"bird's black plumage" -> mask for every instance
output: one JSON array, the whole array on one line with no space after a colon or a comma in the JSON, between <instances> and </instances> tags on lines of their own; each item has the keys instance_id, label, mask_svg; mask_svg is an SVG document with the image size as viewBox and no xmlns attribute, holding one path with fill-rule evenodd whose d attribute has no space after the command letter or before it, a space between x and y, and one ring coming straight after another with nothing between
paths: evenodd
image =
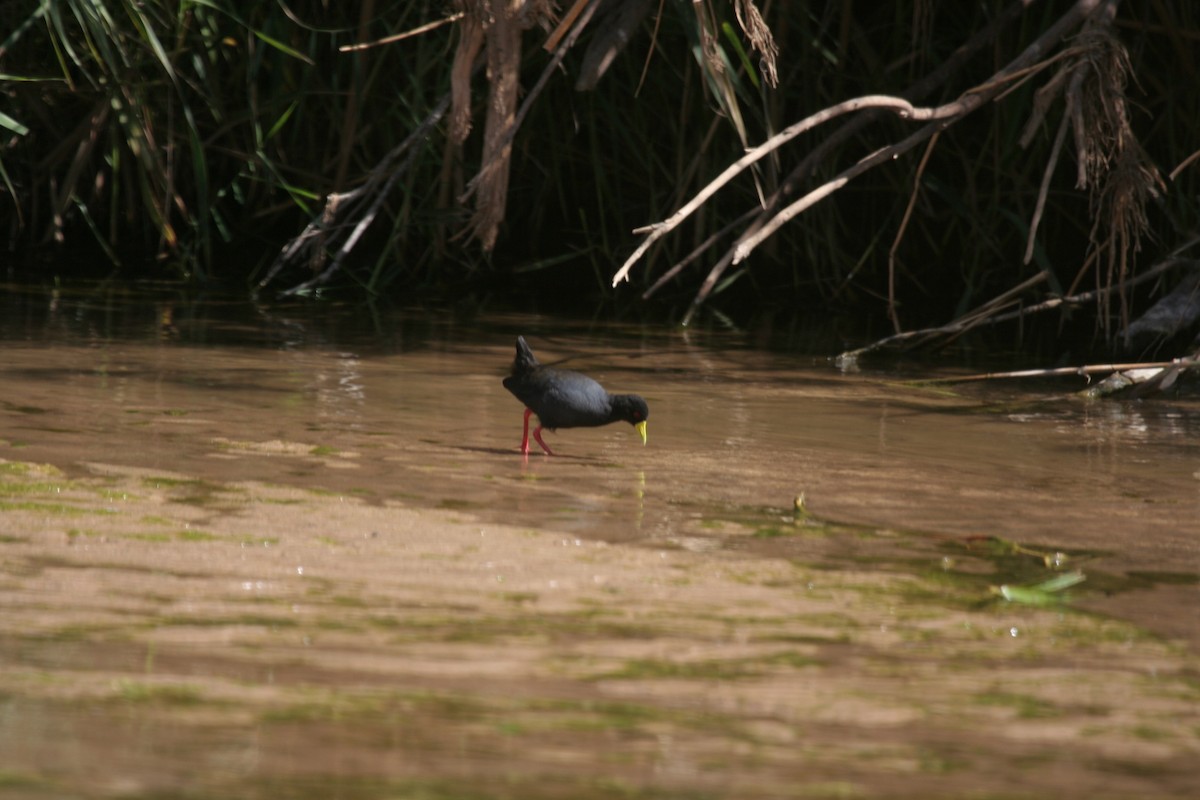
<instances>
[{"instance_id":1,"label":"bird's black plumage","mask_svg":"<svg viewBox=\"0 0 1200 800\"><path fill-rule=\"evenodd\" d=\"M601 426L619 421L627 421L634 425L645 443L648 407L644 399L636 395L611 395L596 381L578 372L557 369L540 364L523 338L519 336L516 342L516 352L510 376L504 379L503 386L527 406L522 451L528 454L528 418L531 412L537 415L540 423L533 436L547 453L553 454L542 440L540 433L542 429Z\"/></svg>"}]
</instances>

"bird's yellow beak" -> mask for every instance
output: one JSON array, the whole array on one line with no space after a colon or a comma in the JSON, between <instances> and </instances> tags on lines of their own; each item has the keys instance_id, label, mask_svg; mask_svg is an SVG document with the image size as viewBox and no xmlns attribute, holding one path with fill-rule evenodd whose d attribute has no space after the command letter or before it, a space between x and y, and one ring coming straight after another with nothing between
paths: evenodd
<instances>
[{"instance_id":1,"label":"bird's yellow beak","mask_svg":"<svg viewBox=\"0 0 1200 800\"><path fill-rule=\"evenodd\" d=\"M635 427L644 445L647 443L647 422L644 420L635 424Z\"/></svg>"}]
</instances>

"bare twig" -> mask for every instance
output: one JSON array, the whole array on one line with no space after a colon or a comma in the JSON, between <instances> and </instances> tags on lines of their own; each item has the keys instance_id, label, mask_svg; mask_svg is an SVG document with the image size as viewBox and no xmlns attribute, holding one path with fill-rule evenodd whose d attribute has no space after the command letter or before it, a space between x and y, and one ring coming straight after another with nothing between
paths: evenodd
<instances>
[{"instance_id":1,"label":"bare twig","mask_svg":"<svg viewBox=\"0 0 1200 800\"><path fill-rule=\"evenodd\" d=\"M553 53L558 49L562 40L572 28L580 15L591 0L577 0L563 16L559 23L548 37L543 46L546 51Z\"/></svg>"},{"instance_id":2,"label":"bare twig","mask_svg":"<svg viewBox=\"0 0 1200 800\"><path fill-rule=\"evenodd\" d=\"M1192 163L1198 159L1200 159L1200 150L1197 150L1182 161L1170 172L1168 177L1172 181L1185 169Z\"/></svg>"},{"instance_id":3,"label":"bare twig","mask_svg":"<svg viewBox=\"0 0 1200 800\"><path fill-rule=\"evenodd\" d=\"M998 96L1015 82L1027 79L1031 73L1048 65L1047 52L1092 13L1104 0L1078 0L1075 4L1040 36L989 81L968 91L951 104L907 113L906 118L933 122L901 141L867 156L832 180L818 187L766 220L760 216L713 268L698 291L688 318L709 295L727 267L744 259L759 245L785 224L820 200L838 190L850 180L877 165L909 150ZM683 208L666 221L638 230L651 233L614 276L613 285L627 278L632 265L643 256L652 242L675 227L692 212L696 203L702 203L739 172L787 140L789 132L798 127L805 130L848 111L841 104L800 122L747 153ZM766 205L771 208L783 192L795 190L791 177ZM904 106L880 103L866 107L908 111ZM1010 5L1008 13L1019 13L1020 9ZM887 98L894 102L904 98Z\"/></svg>"},{"instance_id":4,"label":"bare twig","mask_svg":"<svg viewBox=\"0 0 1200 800\"><path fill-rule=\"evenodd\" d=\"M1119 290L1119 286L1103 286L1094 290L1064 297L1055 297L1014 311L981 318L977 312L972 312L943 326L899 333L876 341L863 347L844 352L837 357L838 363L852 363L862 356L895 345L912 342L917 344L942 336L960 335L970 328L982 325L992 325L1070 305L1081 305L1095 300L1108 292ZM1182 267L1200 267L1200 260L1182 258L1177 254L1185 248L1180 248L1176 253L1152 267L1128 279L1122 284L1124 288L1129 288L1154 278L1171 269ZM1010 298L1016 292L1044 279L1044 272L1015 287L984 307L993 307ZM1184 246L1189 247L1197 243L1195 239Z\"/></svg>"},{"instance_id":5,"label":"bare twig","mask_svg":"<svg viewBox=\"0 0 1200 800\"><path fill-rule=\"evenodd\" d=\"M1185 369L1195 369L1200 367L1200 358L1193 356L1167 361L1083 365L1075 367L1037 369L924 379L916 382L922 384L931 384L976 382L985 380L1072 376L1083 376L1113 372L1127 372L1131 370L1160 370L1175 367Z\"/></svg>"},{"instance_id":6,"label":"bare twig","mask_svg":"<svg viewBox=\"0 0 1200 800\"><path fill-rule=\"evenodd\" d=\"M1043 54L1095 10L1102 0L1078 0L1075 6L1056 22L1041 36L988 82L965 93L956 101L940 109L958 108L952 121L938 121L926 126L902 141L865 158L830 181L805 195L767 220L758 220L751 227L753 232L744 233L727 254L712 270L700 288L685 319L686 324L698 307L705 301L726 268L743 260L761 243L789 221L860 174L907 151L996 97L1001 96L1011 83L1027 79L1034 72L1049 65L1055 59L1042 59Z\"/></svg>"},{"instance_id":7,"label":"bare twig","mask_svg":"<svg viewBox=\"0 0 1200 800\"><path fill-rule=\"evenodd\" d=\"M936 134L930 140L925 152L917 168L909 201L888 253L888 313L896 333L900 332L902 328L898 317L895 294L896 255L916 204L923 174L940 135Z\"/></svg>"},{"instance_id":8,"label":"bare twig","mask_svg":"<svg viewBox=\"0 0 1200 800\"><path fill-rule=\"evenodd\" d=\"M675 264L656 280L654 284L643 293L642 299L647 299L705 252L713 244L739 226L743 224L757 212L752 209L711 235L684 258Z\"/></svg>"},{"instance_id":9,"label":"bare twig","mask_svg":"<svg viewBox=\"0 0 1200 800\"><path fill-rule=\"evenodd\" d=\"M927 96L957 76L967 61L994 42L1001 32L1025 13L1032 0L1013 0L999 12L989 25L975 32L939 65L899 94L908 101L915 102ZM881 110L871 110L847 119L812 149L788 175L742 233L743 238L761 229L780 206L785 197L790 196L810 176L829 154L847 142L882 115ZM733 261L733 252L730 248L711 268L721 274ZM703 297L697 295L684 319L685 326L703 302ZM1009 90L1021 85L1025 80L1015 80ZM1064 58L1061 52L1048 60ZM996 101L1005 96L1008 92L1001 92Z\"/></svg>"},{"instance_id":10,"label":"bare twig","mask_svg":"<svg viewBox=\"0 0 1200 800\"><path fill-rule=\"evenodd\" d=\"M787 142L805 132L841 115L865 109L883 109L893 111L903 118L911 118L915 115L928 113L930 109L918 109L905 99L891 96L874 95L850 99L816 113L786 128L763 143L751 149L706 186L690 201L666 220L634 230L634 233L646 233L650 234L627 260L614 276L612 283L614 287L622 281L628 279L628 274L634 263L658 240L677 227L731 180L747 168Z\"/></svg>"},{"instance_id":11,"label":"bare twig","mask_svg":"<svg viewBox=\"0 0 1200 800\"><path fill-rule=\"evenodd\" d=\"M838 189L853 178L884 161L903 153L976 110L999 94L1012 80L1027 77L1029 68L1041 60L1048 49L1063 38L1099 7L1105 0L1078 0L1074 6L1004 68L994 75L987 83L969 90L953 102L933 109L924 109L922 115L913 115L913 119L937 120L901 142L864 159L832 181L812 192L781 211L752 236L744 238L735 245L734 264L744 260L762 242L809 207Z\"/></svg>"},{"instance_id":12,"label":"bare twig","mask_svg":"<svg viewBox=\"0 0 1200 800\"><path fill-rule=\"evenodd\" d=\"M809 177L826 156L884 114L883 110L868 110L849 117L813 148L787 176L777 189L769 196L761 209L748 212L752 220L742 235L745 236L760 229L780 205L783 198L795 192L805 179ZM958 74L964 64L982 49L992 43L1004 28L1021 17L1032 0L1012 0L988 25L971 36L937 67L909 86L898 96L912 103L928 95ZM711 269L721 272L732 262L733 252L729 249ZM687 325L700 303L694 301L682 324ZM675 274L681 264L676 264L668 271ZM688 256L689 260L700 254L694 252Z\"/></svg>"},{"instance_id":13,"label":"bare twig","mask_svg":"<svg viewBox=\"0 0 1200 800\"><path fill-rule=\"evenodd\" d=\"M964 331L986 322L995 316L998 311L1015 303L1021 294L1048 279L1051 273L1047 270L1042 270L996 297L989 300L982 305L960 316L957 321L962 323Z\"/></svg>"},{"instance_id":14,"label":"bare twig","mask_svg":"<svg viewBox=\"0 0 1200 800\"><path fill-rule=\"evenodd\" d=\"M1068 118L1065 114L1061 121L1044 170L1043 178L1036 201L1034 213L1031 219L1023 263L1028 265L1032 259L1036 245L1036 236L1044 210L1052 175L1057 165L1068 127Z\"/></svg>"},{"instance_id":15,"label":"bare twig","mask_svg":"<svg viewBox=\"0 0 1200 800\"><path fill-rule=\"evenodd\" d=\"M434 21L402 33L384 37L373 41L344 45L339 48L339 52L352 52L364 50L393 43L434 30L444 25L455 22L464 17L464 12L457 12L439 20Z\"/></svg>"},{"instance_id":16,"label":"bare twig","mask_svg":"<svg viewBox=\"0 0 1200 800\"><path fill-rule=\"evenodd\" d=\"M276 258L267 274L255 287L255 292L264 289L284 267L298 259L306 252L322 245L339 216L354 218L365 203L369 203L331 263L323 272L313 278L287 290L282 294L293 295L324 284L337 270L377 215L378 211L395 182L412 164L419 152L418 145L446 113L450 105L449 91L411 134L391 151L373 168L364 182L354 189L341 193L329 193L320 215L309 223L301 234L287 243ZM396 163L407 151L408 155L400 165Z\"/></svg>"},{"instance_id":17,"label":"bare twig","mask_svg":"<svg viewBox=\"0 0 1200 800\"><path fill-rule=\"evenodd\" d=\"M500 138L491 158L483 161L478 172L468 183L466 188L457 199L461 203L465 203L477 189L480 182L487 173L495 167L500 154L510 146L533 103L543 90L552 74L556 71L567 53L583 33L599 5L599 0L582 0L570 11L579 19L564 40L557 45L553 57L543 70L537 81L527 94L511 123ZM591 3L583 8L585 3Z\"/></svg>"}]
</instances>

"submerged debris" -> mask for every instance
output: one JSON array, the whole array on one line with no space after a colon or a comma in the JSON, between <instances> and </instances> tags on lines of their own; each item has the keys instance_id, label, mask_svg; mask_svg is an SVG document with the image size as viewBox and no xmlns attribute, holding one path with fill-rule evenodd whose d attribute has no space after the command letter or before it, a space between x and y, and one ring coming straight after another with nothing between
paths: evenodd
<instances>
[{"instance_id":1,"label":"submerged debris","mask_svg":"<svg viewBox=\"0 0 1200 800\"><path fill-rule=\"evenodd\" d=\"M1036 606L1047 606L1061 603L1066 599L1065 590L1077 585L1087 579L1081 571L1073 571L1058 575L1048 580L1029 586L1002 585L991 587L991 592L1007 601Z\"/></svg>"}]
</instances>

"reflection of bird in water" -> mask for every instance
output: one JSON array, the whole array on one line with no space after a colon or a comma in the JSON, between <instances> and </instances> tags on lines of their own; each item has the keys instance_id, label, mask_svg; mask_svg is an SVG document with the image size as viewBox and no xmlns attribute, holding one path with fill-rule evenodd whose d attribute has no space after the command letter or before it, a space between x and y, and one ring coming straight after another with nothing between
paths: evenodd
<instances>
[{"instance_id":1,"label":"reflection of bird in water","mask_svg":"<svg viewBox=\"0 0 1200 800\"><path fill-rule=\"evenodd\" d=\"M529 451L529 416L537 414L539 424L532 435L547 454L554 455L541 436L542 429L602 426L616 421L627 421L634 425L645 445L647 437L648 406L642 397L635 395L611 395L596 381L578 372L557 369L541 365L523 338L519 336L516 342L516 352L510 376L504 379L503 386L526 405L521 451L527 455Z\"/></svg>"}]
</instances>

